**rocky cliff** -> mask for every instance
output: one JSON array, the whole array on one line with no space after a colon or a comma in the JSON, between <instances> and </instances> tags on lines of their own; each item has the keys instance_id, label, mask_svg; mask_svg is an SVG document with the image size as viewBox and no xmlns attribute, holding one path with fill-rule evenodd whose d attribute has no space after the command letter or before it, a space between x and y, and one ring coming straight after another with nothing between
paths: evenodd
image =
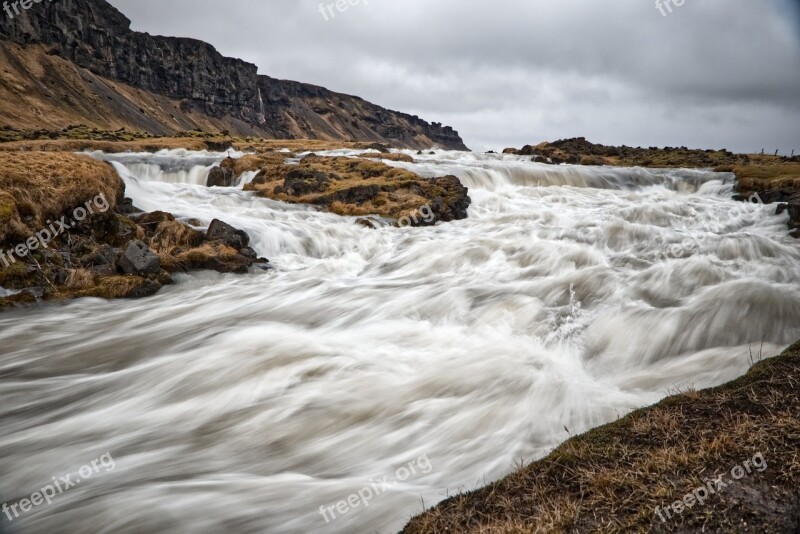
<instances>
[{"instance_id":1,"label":"rocky cliff","mask_svg":"<svg viewBox=\"0 0 800 534\"><path fill-rule=\"evenodd\" d=\"M213 123L222 120L236 133L273 137L371 141L383 141L414 148L425 148L435 144L445 148L466 150L464 143L453 129L436 123L430 124L417 117L387 110L357 97L336 93L317 86L259 76L256 66L238 59L223 57L210 44L193 39L155 36L130 30L130 20L104 0L59 0L59 2L35 4L18 15L0 17L0 39L28 47L35 45L44 46L47 54L60 57L105 80L121 82L139 90L179 102L177 111L169 113L178 124L185 114L202 114L209 119L200 122ZM164 134L163 128L149 128L153 133ZM86 122L92 122L92 115L87 113Z\"/></svg>"}]
</instances>

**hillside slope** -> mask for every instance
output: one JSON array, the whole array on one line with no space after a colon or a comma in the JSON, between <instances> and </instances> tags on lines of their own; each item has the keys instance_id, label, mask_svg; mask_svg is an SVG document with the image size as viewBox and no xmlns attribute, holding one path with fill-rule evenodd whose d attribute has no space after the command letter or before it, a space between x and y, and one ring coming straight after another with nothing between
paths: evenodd
<instances>
[{"instance_id":1,"label":"hillside slope","mask_svg":"<svg viewBox=\"0 0 800 534\"><path fill-rule=\"evenodd\" d=\"M467 150L462 140L452 128L436 123L430 124L417 117L381 108L360 98L333 92L317 86L259 76L256 66L238 59L224 57L209 44L193 39L155 36L130 30L130 20L104 0L62 0L56 3L36 4L16 17L0 17L0 50L4 98L0 108L0 124L20 128L62 128L77 122L98 127L126 127L163 135L193 128L229 130L234 135L258 135L270 138L298 138L387 142L400 147L425 148L435 145L445 148Z\"/></svg>"}]
</instances>

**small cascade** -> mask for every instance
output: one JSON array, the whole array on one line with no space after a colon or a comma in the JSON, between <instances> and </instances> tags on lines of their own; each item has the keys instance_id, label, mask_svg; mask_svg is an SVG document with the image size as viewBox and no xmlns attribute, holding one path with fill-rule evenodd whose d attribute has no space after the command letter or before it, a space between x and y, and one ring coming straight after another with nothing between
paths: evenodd
<instances>
[{"instance_id":1,"label":"small cascade","mask_svg":"<svg viewBox=\"0 0 800 534\"><path fill-rule=\"evenodd\" d=\"M0 318L0 342L7 393L0 403L3 435L0 471L12 492L34 491L67 465L79 466L105 451L112 453L118 469L68 492L19 521L23 531L62 531L67 516L71 530L92 532L139 523L161 532L179 523L184 530L209 531L243 524L252 532L398 532L412 514L479 480L496 480L511 471L519 459L539 459L566 438L564 426L577 434L661 399L676 387L719 385L745 373L755 352L769 358L800 337L800 251L773 206L734 202L730 176L701 171L541 165L520 156L469 154L438 150L432 155L407 151L416 163L391 163L431 177L454 173L470 187L469 219L420 228L363 228L356 219L263 198L241 189L255 174L243 173L234 187L200 187L210 168L224 159L225 153L168 151L152 154L92 154L115 165L135 206L146 211L161 210L208 225L215 217L247 232L255 251L276 266L269 274L220 275L212 271L176 276L176 283L150 299L131 301L80 300ZM319 512L424 455L433 466L393 485L363 508L327 525Z\"/></svg>"},{"instance_id":2,"label":"small cascade","mask_svg":"<svg viewBox=\"0 0 800 534\"><path fill-rule=\"evenodd\" d=\"M258 89L259 111L259 121L262 123L266 122L264 105L262 94L260 86Z\"/></svg>"}]
</instances>

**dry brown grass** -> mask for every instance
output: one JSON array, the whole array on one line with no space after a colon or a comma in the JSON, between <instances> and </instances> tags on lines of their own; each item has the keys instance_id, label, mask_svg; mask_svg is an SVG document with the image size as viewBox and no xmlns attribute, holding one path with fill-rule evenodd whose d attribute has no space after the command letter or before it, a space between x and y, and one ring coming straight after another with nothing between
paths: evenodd
<instances>
[{"instance_id":1,"label":"dry brown grass","mask_svg":"<svg viewBox=\"0 0 800 534\"><path fill-rule=\"evenodd\" d=\"M414 158L406 154L400 153L367 153L361 155L360 158L372 159L376 159L412 163L414 162Z\"/></svg>"},{"instance_id":2,"label":"dry brown grass","mask_svg":"<svg viewBox=\"0 0 800 534\"><path fill-rule=\"evenodd\" d=\"M236 138L233 143L234 147L240 150L245 150L250 148L254 148L258 152L278 151L284 149L288 149L292 152L297 153L341 149L346 148L355 149L359 144L354 142L312 139L273 139L251 138Z\"/></svg>"},{"instance_id":3,"label":"dry brown grass","mask_svg":"<svg viewBox=\"0 0 800 534\"><path fill-rule=\"evenodd\" d=\"M729 169L717 169L735 173L738 179L738 189L741 194L747 196L753 193L773 189L792 189L800 192L800 162L773 162L763 162L755 164L734 166Z\"/></svg>"},{"instance_id":4,"label":"dry brown grass","mask_svg":"<svg viewBox=\"0 0 800 534\"><path fill-rule=\"evenodd\" d=\"M65 286L67 289L74 290L81 290L88 289L96 285L95 275L90 271L86 269L71 269L67 278Z\"/></svg>"},{"instance_id":5,"label":"dry brown grass","mask_svg":"<svg viewBox=\"0 0 800 534\"><path fill-rule=\"evenodd\" d=\"M150 248L157 253L171 255L179 248L192 248L197 247L202 243L205 238L204 234L176 220L168 220L160 223L153 234L149 241Z\"/></svg>"},{"instance_id":6,"label":"dry brown grass","mask_svg":"<svg viewBox=\"0 0 800 534\"><path fill-rule=\"evenodd\" d=\"M307 156L296 166L278 164L265 167L262 173L245 189L255 191L260 195L285 202L321 205L334 213L347 216L376 215L392 218L398 218L415 213L420 208L432 201L426 193L427 181L414 173L402 169L391 167L381 162L358 158ZM301 195L291 195L281 190L287 174L294 169L298 169L323 173L330 180L324 190ZM349 192L356 188L369 187L373 186L379 192L364 202L355 202L348 200Z\"/></svg>"},{"instance_id":7,"label":"dry brown grass","mask_svg":"<svg viewBox=\"0 0 800 534\"><path fill-rule=\"evenodd\" d=\"M194 136L157 137L125 141L115 141L96 139L52 139L11 141L0 144L0 151L23 152L39 151L52 152L75 152L99 150L108 153L131 152L154 152L164 149L208 150L210 146L229 145L237 151L254 151L258 156L290 157L296 152L311 152L355 147L357 143L350 142L301 139L279 140L204 135ZM290 153L281 153L281 149L290 149Z\"/></svg>"},{"instance_id":8,"label":"dry brown grass","mask_svg":"<svg viewBox=\"0 0 800 534\"><path fill-rule=\"evenodd\" d=\"M47 227L47 220L58 220L63 216L69 216L74 208L84 204L102 193L113 209L117 201L123 195L124 185L113 169L106 163L68 153L22 153L0 152L0 243L16 242L26 239L37 231Z\"/></svg>"},{"instance_id":9,"label":"dry brown grass","mask_svg":"<svg viewBox=\"0 0 800 534\"><path fill-rule=\"evenodd\" d=\"M619 421L569 440L546 457L483 489L451 498L411 521L404 531L408 534L435 533L629 532L797 532L800 525L800 350L800 342L779 357L759 363L745 377L719 388L671 397L654 406L633 413ZM730 486L664 523L656 516L655 508L667 506L724 473ZM761 452L769 467L763 472L754 471L737 482L731 479L730 470Z\"/></svg>"},{"instance_id":10,"label":"dry brown grass","mask_svg":"<svg viewBox=\"0 0 800 534\"><path fill-rule=\"evenodd\" d=\"M268 152L255 155L246 155L238 159L227 158L221 166L233 169L236 176L240 176L243 172L256 171L264 168L270 166L283 164L287 157L290 157L294 154L289 154L278 152Z\"/></svg>"},{"instance_id":11,"label":"dry brown grass","mask_svg":"<svg viewBox=\"0 0 800 534\"><path fill-rule=\"evenodd\" d=\"M171 149L204 150L208 147L203 139L193 138L184 138L166 137L162 138L145 139L128 141L111 141L84 139L67 139L45 140L15 141L0 144L0 153L7 152L78 152L99 150L107 153L134 152L154 152L164 149Z\"/></svg>"}]
</instances>

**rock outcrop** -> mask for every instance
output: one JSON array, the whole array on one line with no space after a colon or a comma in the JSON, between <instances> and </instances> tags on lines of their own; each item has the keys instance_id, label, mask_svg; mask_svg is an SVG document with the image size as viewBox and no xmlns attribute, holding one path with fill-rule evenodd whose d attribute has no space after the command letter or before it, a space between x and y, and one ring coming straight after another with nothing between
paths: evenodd
<instances>
[{"instance_id":1,"label":"rock outcrop","mask_svg":"<svg viewBox=\"0 0 800 534\"><path fill-rule=\"evenodd\" d=\"M163 212L141 213L124 197L125 185L110 165L87 157L63 152L0 152L0 249L0 296L0 310L17 304L32 303L38 300L61 300L79 297L136 298L152 295L172 281L171 274L204 269L227 273L246 273L253 267L269 268L269 263L249 247L249 235L221 221L213 221L206 233L177 220L173 215Z\"/></svg>"},{"instance_id":2,"label":"rock outcrop","mask_svg":"<svg viewBox=\"0 0 800 534\"><path fill-rule=\"evenodd\" d=\"M581 137L524 146L520 149L506 148L502 153L531 156L533 161L554 164L597 165L635 166L650 167L710 167L747 163L751 160L748 155L735 154L727 150L712 150L690 149L686 147L647 147L649 148L623 146L619 147L592 143Z\"/></svg>"},{"instance_id":3,"label":"rock outcrop","mask_svg":"<svg viewBox=\"0 0 800 534\"><path fill-rule=\"evenodd\" d=\"M113 92L126 92L107 81L120 82L150 94L141 96L146 103L127 112L129 125L160 135L178 132L176 124L219 121L223 119L232 133L240 135L260 135L273 138L298 138L387 142L400 147L423 148L437 145L443 148L466 150L463 141L452 128L436 123L431 124L417 117L384 109L357 97L336 93L318 86L260 76L255 65L237 59L224 57L210 44L194 39L155 36L131 30L129 19L104 0L61 0L36 5L15 18L0 17L0 39L6 41L4 49L14 42L25 47L44 47L47 54L65 59L90 73L74 81L92 86L88 93L114 100ZM95 125L92 108L87 102L81 122ZM160 112L166 116L158 120L143 121L135 111L144 115ZM30 74L21 72L15 85L8 88L12 92ZM27 85L30 90L48 92L31 80ZM150 95L157 95L173 102L158 101ZM169 127L168 117L173 121L173 131L163 131ZM57 102L62 106L75 106L75 102ZM63 98L62 94L51 94L51 98Z\"/></svg>"},{"instance_id":4,"label":"rock outcrop","mask_svg":"<svg viewBox=\"0 0 800 534\"><path fill-rule=\"evenodd\" d=\"M294 166L262 156L246 156L237 161L238 170L258 170L258 175L243 188L264 197L286 202L312 204L339 215L362 216L374 215L401 226L425 226L467 218L467 211L471 203L467 188L454 176L424 178L410 171L367 158L326 157L309 154Z\"/></svg>"}]
</instances>

